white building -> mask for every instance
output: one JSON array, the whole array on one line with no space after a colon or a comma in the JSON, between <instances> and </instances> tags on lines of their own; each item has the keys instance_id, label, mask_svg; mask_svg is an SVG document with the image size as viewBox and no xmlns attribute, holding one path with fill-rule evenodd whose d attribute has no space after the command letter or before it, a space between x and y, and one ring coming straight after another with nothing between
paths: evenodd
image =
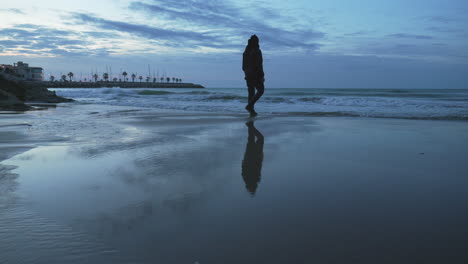
<instances>
[{"instance_id":1,"label":"white building","mask_svg":"<svg viewBox=\"0 0 468 264\"><path fill-rule=\"evenodd\" d=\"M4 64L0 65L0 72L11 75L15 77L15 79L23 80L36 81L42 81L43 79L43 69L40 67L29 67L29 64L20 61L11 65L6 65Z\"/></svg>"}]
</instances>

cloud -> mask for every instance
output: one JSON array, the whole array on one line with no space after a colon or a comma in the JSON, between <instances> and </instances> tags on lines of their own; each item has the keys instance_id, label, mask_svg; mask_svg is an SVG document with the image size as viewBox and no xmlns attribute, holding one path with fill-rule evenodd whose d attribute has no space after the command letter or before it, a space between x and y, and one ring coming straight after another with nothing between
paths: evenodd
<instances>
[{"instance_id":1,"label":"cloud","mask_svg":"<svg viewBox=\"0 0 468 264\"><path fill-rule=\"evenodd\" d=\"M127 33L138 36L155 40L173 40L173 45L177 46L178 41L189 41L196 44L203 42L214 42L218 40L217 38L208 34L182 30L171 30L160 28L143 25L128 23L119 21L109 20L86 14L80 13L73 13L72 18L80 22L98 27L102 29L116 31L122 33Z\"/></svg>"},{"instance_id":2,"label":"cloud","mask_svg":"<svg viewBox=\"0 0 468 264\"><path fill-rule=\"evenodd\" d=\"M87 31L80 32L87 36L88 36L99 39L100 38L106 39L109 38L114 38L118 35L117 34L109 32L105 32Z\"/></svg>"},{"instance_id":3,"label":"cloud","mask_svg":"<svg viewBox=\"0 0 468 264\"><path fill-rule=\"evenodd\" d=\"M461 60L461 57L468 54L466 50L462 50L455 48L443 43L410 44L406 43L370 43L365 46L360 48L363 54L382 56L407 57L408 58L435 58L442 59L446 61L451 61L455 62Z\"/></svg>"},{"instance_id":4,"label":"cloud","mask_svg":"<svg viewBox=\"0 0 468 264\"><path fill-rule=\"evenodd\" d=\"M145 1L137 1L131 2L129 7L136 16L148 15L148 23L137 23L127 20L116 19L112 20L91 13L68 12L62 23L71 29L69 31L31 24L22 24L10 26L0 30L0 45L3 49L2 55L9 54L23 54L28 48L32 51L26 54L38 54L59 56L68 52L78 55L94 54L96 47L102 48L101 53L107 48L109 53L117 52L124 54L146 53L155 46L172 48L171 50L182 53L188 51L217 53L238 53L243 51L248 37L254 33L260 36L262 48L266 51L281 51L293 52L298 50L307 51L317 50L321 45L316 42L326 35L322 32L313 30L311 26L293 22L298 20L294 17L286 16L284 10L280 12L267 6L256 8L240 8L234 5L232 1L202 0L183 0L177 1L163 0ZM157 17L159 24L155 24L151 17ZM82 28L78 31L72 31L77 26Z\"/></svg>"},{"instance_id":5,"label":"cloud","mask_svg":"<svg viewBox=\"0 0 468 264\"><path fill-rule=\"evenodd\" d=\"M0 46L20 46L29 45L30 43L29 41L21 40L11 40L7 39L9 40L0 40Z\"/></svg>"},{"instance_id":6,"label":"cloud","mask_svg":"<svg viewBox=\"0 0 468 264\"><path fill-rule=\"evenodd\" d=\"M463 29L447 28L446 27L430 26L431 27L427 27L426 30L439 33L459 33L463 32Z\"/></svg>"},{"instance_id":7,"label":"cloud","mask_svg":"<svg viewBox=\"0 0 468 264\"><path fill-rule=\"evenodd\" d=\"M89 49L88 46L94 42L87 40L90 32L74 32L56 29L42 26L27 24L19 24L8 28L0 29L0 36L7 36L0 39L0 47L2 50L3 55L13 54L34 55L50 56L71 55L77 56L96 55L96 54L103 55L103 50ZM96 31L92 35L98 34Z\"/></svg>"},{"instance_id":8,"label":"cloud","mask_svg":"<svg viewBox=\"0 0 468 264\"><path fill-rule=\"evenodd\" d=\"M19 28L4 28L6 29L1 29L0 32L3 36L7 36L15 39L20 38L24 38L33 37L37 35L37 33Z\"/></svg>"},{"instance_id":9,"label":"cloud","mask_svg":"<svg viewBox=\"0 0 468 264\"><path fill-rule=\"evenodd\" d=\"M389 37L405 39L416 39L425 40L434 39L434 37L433 36L425 35L412 34L400 33L395 33L397 34L392 34L388 35Z\"/></svg>"},{"instance_id":10,"label":"cloud","mask_svg":"<svg viewBox=\"0 0 468 264\"><path fill-rule=\"evenodd\" d=\"M203 1L197 0L182 0L178 1L162 0L155 0L152 5L142 2L134 2L130 4L130 9L144 12L153 17L164 18L171 21L176 21L181 25L188 25L192 27L197 27L203 30L213 32L226 44L233 43L239 47L245 46L245 38L255 33L261 37L261 39L266 41L267 46L276 48L280 47L287 48L300 48L310 50L315 50L320 46L316 40L324 37L325 33L306 28L283 28L279 20L283 18L280 13L275 10L263 7L256 9L257 13L253 14L247 13L245 9L235 6L227 1L223 1L207 0ZM274 21L268 23L264 21Z\"/></svg>"},{"instance_id":11,"label":"cloud","mask_svg":"<svg viewBox=\"0 0 468 264\"><path fill-rule=\"evenodd\" d=\"M19 14L25 14L25 12L17 8L0 8L0 12L12 13Z\"/></svg>"},{"instance_id":12,"label":"cloud","mask_svg":"<svg viewBox=\"0 0 468 264\"><path fill-rule=\"evenodd\" d=\"M347 33L343 35L345 36L361 36L368 35L374 32L372 31L368 31L360 30L362 31L351 32L353 33Z\"/></svg>"},{"instance_id":13,"label":"cloud","mask_svg":"<svg viewBox=\"0 0 468 264\"><path fill-rule=\"evenodd\" d=\"M428 16L424 17L425 20L435 22L446 24L453 22L459 21L458 20L458 19L454 17L445 16L439 15L435 15L437 16Z\"/></svg>"},{"instance_id":14,"label":"cloud","mask_svg":"<svg viewBox=\"0 0 468 264\"><path fill-rule=\"evenodd\" d=\"M92 49L94 50L83 49L80 47L67 47L71 49L68 49L58 48L54 50L54 54L60 56L98 56L102 57L107 56L109 55L109 51L106 49Z\"/></svg>"}]
</instances>

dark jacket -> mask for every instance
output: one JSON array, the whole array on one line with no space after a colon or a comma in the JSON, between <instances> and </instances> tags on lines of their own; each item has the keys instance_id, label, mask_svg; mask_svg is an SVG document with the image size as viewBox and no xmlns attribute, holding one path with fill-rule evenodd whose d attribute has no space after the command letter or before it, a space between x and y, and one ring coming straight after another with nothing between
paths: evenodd
<instances>
[{"instance_id":1,"label":"dark jacket","mask_svg":"<svg viewBox=\"0 0 468 264\"><path fill-rule=\"evenodd\" d=\"M257 47L247 47L244 53L243 54L243 63L242 68L245 74L245 79L264 79L263 62L262 53L260 49Z\"/></svg>"}]
</instances>

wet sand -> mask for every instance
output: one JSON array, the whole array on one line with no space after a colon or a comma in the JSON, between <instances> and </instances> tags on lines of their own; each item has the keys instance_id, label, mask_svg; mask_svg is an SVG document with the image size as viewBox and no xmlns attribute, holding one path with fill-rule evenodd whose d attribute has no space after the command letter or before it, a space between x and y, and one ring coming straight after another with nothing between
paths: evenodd
<instances>
[{"instance_id":1,"label":"wet sand","mask_svg":"<svg viewBox=\"0 0 468 264\"><path fill-rule=\"evenodd\" d=\"M38 112L0 117L0 263L307 263L467 263L468 212L466 208L468 181L466 177L468 169L468 122L398 120L393 119L289 117L261 116L253 120L241 115L221 115L202 113L176 113L137 108L74 104Z\"/></svg>"}]
</instances>

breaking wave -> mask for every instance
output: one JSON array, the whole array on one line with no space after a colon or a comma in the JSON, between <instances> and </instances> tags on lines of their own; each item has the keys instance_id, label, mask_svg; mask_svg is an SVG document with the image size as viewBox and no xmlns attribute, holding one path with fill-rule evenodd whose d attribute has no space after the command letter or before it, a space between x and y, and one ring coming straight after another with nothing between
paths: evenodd
<instances>
[{"instance_id":1,"label":"breaking wave","mask_svg":"<svg viewBox=\"0 0 468 264\"><path fill-rule=\"evenodd\" d=\"M144 90L137 93L140 95L162 95L173 94L173 92L163 91L148 90Z\"/></svg>"},{"instance_id":2,"label":"breaking wave","mask_svg":"<svg viewBox=\"0 0 468 264\"><path fill-rule=\"evenodd\" d=\"M426 89L412 90L389 89L268 89L258 103L256 108L259 113L276 115L335 116L416 119L441 120L455 120L468 121L468 90L430 90ZM245 113L244 107L247 101L247 89L138 89L102 88L100 89L54 89L60 95L72 98L81 103L90 103L145 107L184 111L200 111L226 113Z\"/></svg>"},{"instance_id":3,"label":"breaking wave","mask_svg":"<svg viewBox=\"0 0 468 264\"><path fill-rule=\"evenodd\" d=\"M245 100L248 98L244 96L230 95L216 95L214 96L210 96L204 99L205 100L209 101L212 100Z\"/></svg>"}]
</instances>

